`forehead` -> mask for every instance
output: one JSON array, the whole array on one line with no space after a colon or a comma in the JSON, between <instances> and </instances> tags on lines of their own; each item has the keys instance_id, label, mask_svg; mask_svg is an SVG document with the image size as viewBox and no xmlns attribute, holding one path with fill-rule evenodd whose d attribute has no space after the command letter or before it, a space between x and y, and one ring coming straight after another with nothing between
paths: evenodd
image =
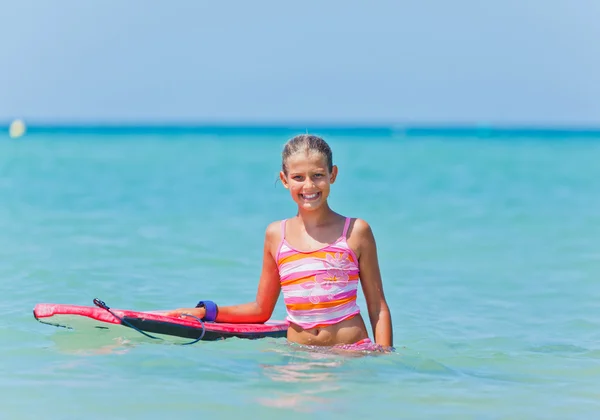
<instances>
[{"instance_id":1,"label":"forehead","mask_svg":"<svg viewBox=\"0 0 600 420\"><path fill-rule=\"evenodd\" d=\"M314 151L309 150L307 151L300 151L289 156L286 161L286 166L289 171L299 171L313 169L327 169L327 159L322 153Z\"/></svg>"}]
</instances>

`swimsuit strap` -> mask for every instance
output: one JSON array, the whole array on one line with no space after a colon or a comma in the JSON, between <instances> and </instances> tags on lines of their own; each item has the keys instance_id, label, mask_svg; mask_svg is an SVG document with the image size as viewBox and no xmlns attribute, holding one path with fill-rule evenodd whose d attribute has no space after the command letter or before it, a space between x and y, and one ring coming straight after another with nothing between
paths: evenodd
<instances>
[{"instance_id":1,"label":"swimsuit strap","mask_svg":"<svg viewBox=\"0 0 600 420\"><path fill-rule=\"evenodd\" d=\"M285 233L286 219L285 219L281 221L281 236L277 250L276 255L276 261L279 261L281 251L283 244L284 246L285 238Z\"/></svg>"},{"instance_id":2,"label":"swimsuit strap","mask_svg":"<svg viewBox=\"0 0 600 420\"><path fill-rule=\"evenodd\" d=\"M282 242L285 238L285 234L286 220L288 219L285 219L281 221L281 240Z\"/></svg>"},{"instance_id":3,"label":"swimsuit strap","mask_svg":"<svg viewBox=\"0 0 600 420\"><path fill-rule=\"evenodd\" d=\"M345 239L347 239L347 234L351 219L350 217L347 217L345 223L342 236Z\"/></svg>"}]
</instances>

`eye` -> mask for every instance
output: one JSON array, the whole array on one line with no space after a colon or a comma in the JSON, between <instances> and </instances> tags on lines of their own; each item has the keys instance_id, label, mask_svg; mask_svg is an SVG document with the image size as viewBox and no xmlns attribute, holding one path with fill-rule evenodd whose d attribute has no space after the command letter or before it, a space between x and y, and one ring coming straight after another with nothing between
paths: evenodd
<instances>
[{"instance_id":1,"label":"eye","mask_svg":"<svg viewBox=\"0 0 600 420\"><path fill-rule=\"evenodd\" d=\"M324 174L320 173L318 173L314 175L315 177L319 178L324 176Z\"/></svg>"},{"instance_id":2,"label":"eye","mask_svg":"<svg viewBox=\"0 0 600 420\"><path fill-rule=\"evenodd\" d=\"M291 178L297 181L301 181L303 177L299 175L296 175Z\"/></svg>"}]
</instances>

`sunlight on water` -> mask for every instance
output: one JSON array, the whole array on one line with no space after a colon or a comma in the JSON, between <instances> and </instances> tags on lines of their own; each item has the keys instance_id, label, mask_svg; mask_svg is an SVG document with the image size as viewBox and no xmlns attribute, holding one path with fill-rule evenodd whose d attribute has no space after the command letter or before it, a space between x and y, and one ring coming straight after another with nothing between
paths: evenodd
<instances>
[{"instance_id":1,"label":"sunlight on water","mask_svg":"<svg viewBox=\"0 0 600 420\"><path fill-rule=\"evenodd\" d=\"M190 346L153 341L128 328L68 330L38 323L31 314L35 303L46 302L90 305L96 296L115 308L154 310L194 305L202 297L227 305L255 299L264 231L268 222L293 215L293 204L280 184L275 184L283 139L278 134L248 137L227 135L71 135L30 133L20 141L0 143L0 274L3 279L0 330L0 386L4 395L1 413L7 418L102 418L143 419L204 416L303 419L309 416L328 418L594 418L599 406L600 317L596 311L600 295L600 164L600 142L594 139L495 138L329 137L340 172L330 200L338 212L370 221L376 236L386 295L393 314L396 351L390 354L355 354L326 352L289 344L285 339L203 341ZM285 314L281 298L272 318L282 319ZM366 304L361 293L359 303L364 314Z\"/></svg>"}]
</instances>

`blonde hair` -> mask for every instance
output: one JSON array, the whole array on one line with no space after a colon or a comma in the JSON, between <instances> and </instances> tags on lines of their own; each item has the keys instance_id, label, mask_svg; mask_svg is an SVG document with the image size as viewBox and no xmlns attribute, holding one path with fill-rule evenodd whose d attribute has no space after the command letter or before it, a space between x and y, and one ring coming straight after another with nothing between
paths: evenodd
<instances>
[{"instance_id":1,"label":"blonde hair","mask_svg":"<svg viewBox=\"0 0 600 420\"><path fill-rule=\"evenodd\" d=\"M306 134L302 134L294 137L287 142L284 147L282 153L282 171L287 175L286 161L291 156L299 152L313 152L321 154L326 159L328 171L331 172L333 168L332 156L332 152L330 147L325 140L318 136Z\"/></svg>"}]
</instances>

